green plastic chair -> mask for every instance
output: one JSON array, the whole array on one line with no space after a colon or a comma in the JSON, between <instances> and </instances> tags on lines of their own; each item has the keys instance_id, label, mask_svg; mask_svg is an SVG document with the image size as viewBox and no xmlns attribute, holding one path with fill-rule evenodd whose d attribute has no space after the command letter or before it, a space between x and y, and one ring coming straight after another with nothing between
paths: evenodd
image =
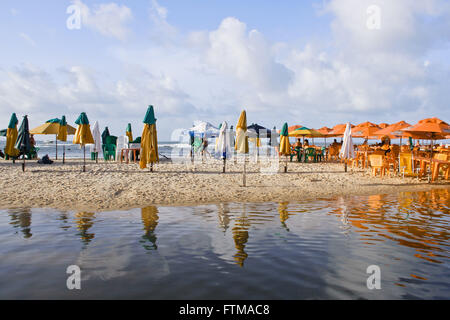
<instances>
[{"instance_id":1,"label":"green plastic chair","mask_svg":"<svg viewBox=\"0 0 450 320\"><path fill-rule=\"evenodd\" d=\"M112 160L112 158L115 162L116 158L116 151L117 137L115 136L108 136L105 141L106 143L102 146L104 158L105 161Z\"/></svg>"},{"instance_id":2,"label":"green plastic chair","mask_svg":"<svg viewBox=\"0 0 450 320\"><path fill-rule=\"evenodd\" d=\"M322 147L320 152L317 153L317 161L324 161L325 157L325 147Z\"/></svg>"},{"instance_id":3,"label":"green plastic chair","mask_svg":"<svg viewBox=\"0 0 450 320\"><path fill-rule=\"evenodd\" d=\"M317 162L317 156L315 148L310 147L305 150L305 156L304 160L306 164L311 156L313 158L313 162Z\"/></svg>"},{"instance_id":4,"label":"green plastic chair","mask_svg":"<svg viewBox=\"0 0 450 320\"><path fill-rule=\"evenodd\" d=\"M290 155L290 162L292 162L294 156L297 156L297 161L300 162L301 162L302 156L302 148L300 147L295 147L295 154L293 151Z\"/></svg>"}]
</instances>

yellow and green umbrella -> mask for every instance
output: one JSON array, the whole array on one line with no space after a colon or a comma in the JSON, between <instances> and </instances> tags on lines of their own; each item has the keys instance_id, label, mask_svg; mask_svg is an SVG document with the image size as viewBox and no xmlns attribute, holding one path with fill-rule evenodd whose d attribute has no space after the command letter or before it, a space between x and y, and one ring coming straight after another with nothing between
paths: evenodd
<instances>
[{"instance_id":1,"label":"yellow and green umbrella","mask_svg":"<svg viewBox=\"0 0 450 320\"><path fill-rule=\"evenodd\" d=\"M235 149L238 153L242 154L246 154L249 152L249 148L248 137L246 133L247 131L247 123L246 112L245 110L241 112L236 128L236 138Z\"/></svg>"},{"instance_id":2,"label":"yellow and green umbrella","mask_svg":"<svg viewBox=\"0 0 450 320\"><path fill-rule=\"evenodd\" d=\"M85 166L85 145L88 144L93 144L95 143L91 132L90 127L89 121L85 112L82 112L78 118L75 122L78 126L76 130L75 135L73 140L73 144L78 144L83 147L84 151L83 173L84 172L86 171Z\"/></svg>"},{"instance_id":3,"label":"yellow and green umbrella","mask_svg":"<svg viewBox=\"0 0 450 320\"><path fill-rule=\"evenodd\" d=\"M305 137L322 137L325 135L320 132L316 130L305 127L300 127L295 130L290 132L289 135L291 137L300 137L300 136L304 138Z\"/></svg>"},{"instance_id":4,"label":"yellow and green umbrella","mask_svg":"<svg viewBox=\"0 0 450 320\"><path fill-rule=\"evenodd\" d=\"M17 128L18 120L15 113L13 113L10 120L7 130L6 135L6 141L5 154L9 156L10 157L15 158L19 156L20 151L16 149L15 150L14 145L17 139L18 133Z\"/></svg>"},{"instance_id":5,"label":"yellow and green umbrella","mask_svg":"<svg viewBox=\"0 0 450 320\"><path fill-rule=\"evenodd\" d=\"M244 154L248 154L249 150L249 147L247 131L247 123L246 112L247 111L243 110L240 115L236 128L236 136L235 149L237 153ZM244 160L243 177L243 185L245 188L246 184L246 156Z\"/></svg>"},{"instance_id":6,"label":"yellow and green umbrella","mask_svg":"<svg viewBox=\"0 0 450 320\"><path fill-rule=\"evenodd\" d=\"M289 140L290 135L288 131L288 125L289 124L285 123L282 128L282 129L280 133L280 154L285 156L286 158L285 166L284 171L287 172L287 157L290 155L291 151Z\"/></svg>"},{"instance_id":7,"label":"yellow and green umbrella","mask_svg":"<svg viewBox=\"0 0 450 320\"><path fill-rule=\"evenodd\" d=\"M55 140L56 151L55 156L56 161L58 159L57 146L57 141L67 141L67 135L71 135L75 134L76 130L75 128L67 124L65 116L60 119L56 118L48 120L48 121L40 126L30 130L30 134L49 135L55 135L56 139Z\"/></svg>"},{"instance_id":8,"label":"yellow and green umbrella","mask_svg":"<svg viewBox=\"0 0 450 320\"><path fill-rule=\"evenodd\" d=\"M133 140L132 130L131 127L131 123L128 123L128 125L126 131L126 136L128 137L129 141L130 144Z\"/></svg>"},{"instance_id":9,"label":"yellow and green umbrella","mask_svg":"<svg viewBox=\"0 0 450 320\"><path fill-rule=\"evenodd\" d=\"M139 164L141 169L146 168L148 163L151 163L150 171L153 171L153 165L155 162L159 162L159 157L157 141L156 120L154 113L154 109L152 105L150 105L143 121L144 127L141 139L141 155Z\"/></svg>"}]
</instances>

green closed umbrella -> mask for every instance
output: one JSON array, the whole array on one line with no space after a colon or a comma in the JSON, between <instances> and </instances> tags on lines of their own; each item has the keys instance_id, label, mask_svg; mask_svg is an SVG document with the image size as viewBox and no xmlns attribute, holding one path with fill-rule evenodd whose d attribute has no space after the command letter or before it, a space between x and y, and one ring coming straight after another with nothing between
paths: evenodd
<instances>
[{"instance_id":1,"label":"green closed umbrella","mask_svg":"<svg viewBox=\"0 0 450 320\"><path fill-rule=\"evenodd\" d=\"M102 138L102 144L106 144L106 138L111 135L110 134L108 127L105 127L105 128L101 136Z\"/></svg>"},{"instance_id":2,"label":"green closed umbrella","mask_svg":"<svg viewBox=\"0 0 450 320\"><path fill-rule=\"evenodd\" d=\"M29 153L31 150L31 145L29 127L28 119L26 115L25 115L21 125L19 129L17 138L16 142L14 146L15 149L19 150L19 152L23 154L23 160L22 169L24 172L25 168L25 154Z\"/></svg>"}]
</instances>

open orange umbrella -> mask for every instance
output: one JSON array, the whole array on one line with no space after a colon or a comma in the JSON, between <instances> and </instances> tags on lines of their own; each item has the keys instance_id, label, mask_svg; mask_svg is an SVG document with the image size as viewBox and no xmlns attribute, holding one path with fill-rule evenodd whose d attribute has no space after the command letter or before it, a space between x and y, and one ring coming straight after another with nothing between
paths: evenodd
<instances>
[{"instance_id":1,"label":"open orange umbrella","mask_svg":"<svg viewBox=\"0 0 450 320\"><path fill-rule=\"evenodd\" d=\"M300 128L305 127L301 125L294 125L289 127L288 128L288 133L290 133ZM282 130L277 130L277 133L280 134Z\"/></svg>"},{"instance_id":2,"label":"open orange umbrella","mask_svg":"<svg viewBox=\"0 0 450 320\"><path fill-rule=\"evenodd\" d=\"M433 118L429 118L421 120L416 124L412 126L399 130L405 132L407 136L410 136L415 139L419 139L438 140L445 139L450 133L450 125L442 120L435 117Z\"/></svg>"},{"instance_id":3,"label":"open orange umbrella","mask_svg":"<svg viewBox=\"0 0 450 320\"><path fill-rule=\"evenodd\" d=\"M335 125L332 129L333 130L328 133L328 137L336 137L343 136L346 128L346 124L337 124L339 125ZM351 125L352 128L356 126L352 125Z\"/></svg>"},{"instance_id":4,"label":"open orange umbrella","mask_svg":"<svg viewBox=\"0 0 450 320\"><path fill-rule=\"evenodd\" d=\"M400 121L398 122L390 125L382 129L375 132L374 135L379 136L388 136L392 139L404 136L405 132L399 130L412 126L410 124L404 121Z\"/></svg>"},{"instance_id":5,"label":"open orange umbrella","mask_svg":"<svg viewBox=\"0 0 450 320\"><path fill-rule=\"evenodd\" d=\"M409 136L415 139L424 139L431 140L431 147L430 158L432 158L433 152L433 140L437 140L446 139L450 132L450 125L443 121L435 117L421 120L415 125L401 130L405 132Z\"/></svg>"},{"instance_id":6,"label":"open orange umbrella","mask_svg":"<svg viewBox=\"0 0 450 320\"><path fill-rule=\"evenodd\" d=\"M381 129L378 125L377 125L368 121L355 126L352 130L352 137L359 138L374 139L378 139L378 137L373 134Z\"/></svg>"},{"instance_id":7,"label":"open orange umbrella","mask_svg":"<svg viewBox=\"0 0 450 320\"><path fill-rule=\"evenodd\" d=\"M317 131L324 135L326 137L328 137L328 134L332 131L334 130L331 128L329 128L325 126L321 128L316 130Z\"/></svg>"},{"instance_id":8,"label":"open orange umbrella","mask_svg":"<svg viewBox=\"0 0 450 320\"><path fill-rule=\"evenodd\" d=\"M389 126L389 124L387 123L381 123L377 125L379 126L377 127L381 127L379 128L383 129Z\"/></svg>"},{"instance_id":9,"label":"open orange umbrella","mask_svg":"<svg viewBox=\"0 0 450 320\"><path fill-rule=\"evenodd\" d=\"M326 139L327 137L331 137L334 135L328 135L334 130L331 128L329 128L325 126L321 128L316 130L317 131L321 133L322 134L325 141L325 147L327 147Z\"/></svg>"}]
</instances>

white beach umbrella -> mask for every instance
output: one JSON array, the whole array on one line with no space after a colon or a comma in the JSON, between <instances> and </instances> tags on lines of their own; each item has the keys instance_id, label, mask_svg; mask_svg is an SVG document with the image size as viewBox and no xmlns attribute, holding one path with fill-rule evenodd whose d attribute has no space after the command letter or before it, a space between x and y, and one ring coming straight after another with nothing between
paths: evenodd
<instances>
[{"instance_id":1,"label":"white beach umbrella","mask_svg":"<svg viewBox=\"0 0 450 320\"><path fill-rule=\"evenodd\" d=\"M350 123L347 123L343 138L343 143L339 154L342 160L343 159L352 159L355 157L353 141L352 140L351 131L351 127ZM345 160L345 171L347 171L347 163Z\"/></svg>"},{"instance_id":2,"label":"white beach umbrella","mask_svg":"<svg viewBox=\"0 0 450 320\"><path fill-rule=\"evenodd\" d=\"M217 144L215 152L220 154L218 155L224 160L223 167L223 172L225 172L225 169L226 159L231 157L232 153L231 141L230 136L230 131L228 128L227 122L225 121L224 121L221 126Z\"/></svg>"},{"instance_id":3,"label":"white beach umbrella","mask_svg":"<svg viewBox=\"0 0 450 320\"><path fill-rule=\"evenodd\" d=\"M94 124L92 133L93 135L94 140L94 144L91 144L90 147L90 151L95 153L96 152L100 152L101 149L102 151L102 140L99 127L98 121L97 120Z\"/></svg>"},{"instance_id":4,"label":"white beach umbrella","mask_svg":"<svg viewBox=\"0 0 450 320\"><path fill-rule=\"evenodd\" d=\"M194 132L194 135L208 138L220 136L219 135L220 132L218 128L214 127L211 123L202 121L194 121L194 126L191 128L185 131L184 133L189 134L189 132Z\"/></svg>"}]
</instances>

